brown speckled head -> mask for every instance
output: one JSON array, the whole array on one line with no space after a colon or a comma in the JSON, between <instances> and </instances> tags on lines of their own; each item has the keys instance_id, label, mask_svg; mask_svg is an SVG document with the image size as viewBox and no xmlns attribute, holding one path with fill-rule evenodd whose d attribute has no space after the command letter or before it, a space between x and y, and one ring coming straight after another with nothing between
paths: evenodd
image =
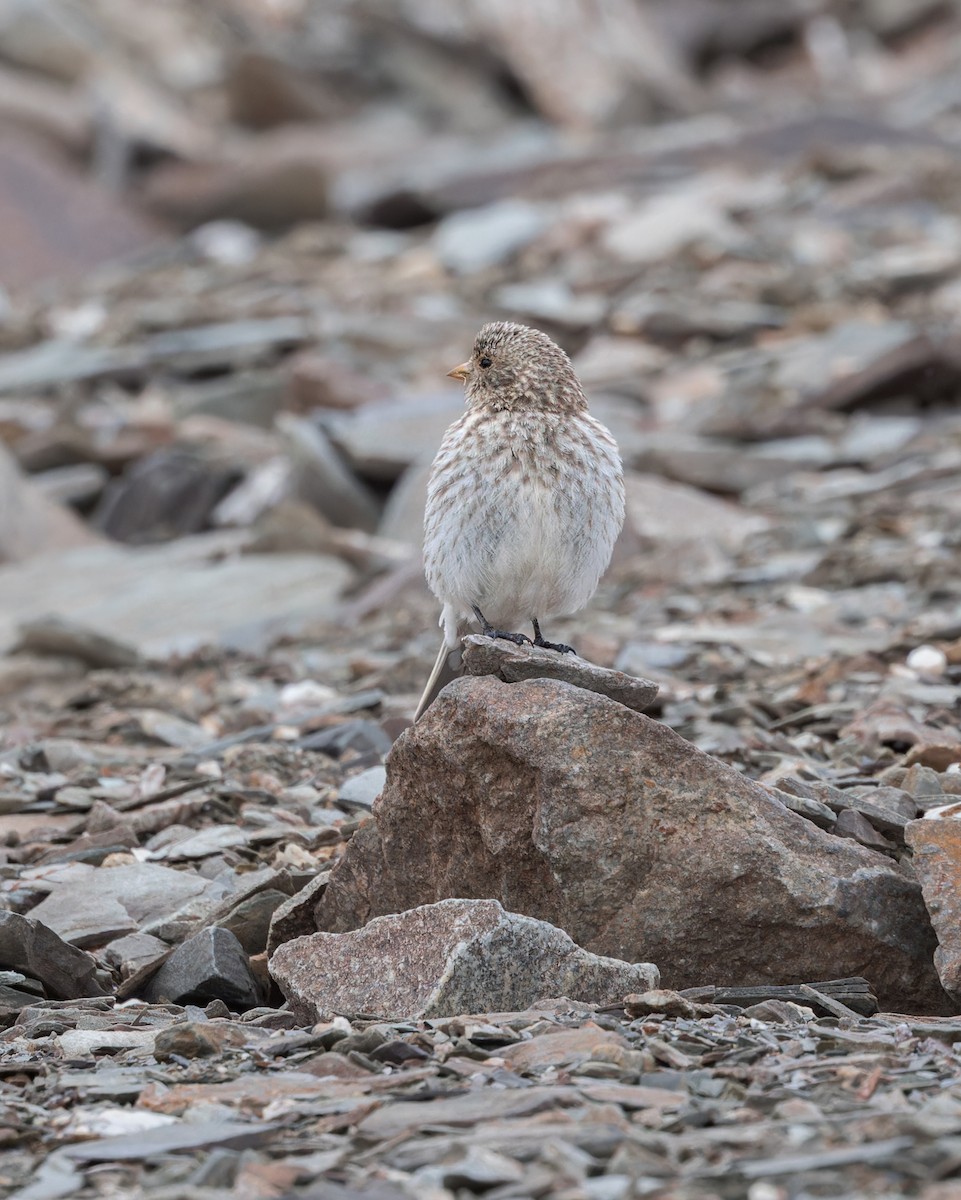
<instances>
[{"instance_id":1,"label":"brown speckled head","mask_svg":"<svg viewBox=\"0 0 961 1200\"><path fill-rule=\"evenodd\" d=\"M498 322L485 325L476 336L471 359L450 371L452 377L464 380L468 405L473 408L487 408L493 410L538 410L546 412L568 412L586 409L586 400L567 354L541 331L515 323Z\"/></svg>"}]
</instances>

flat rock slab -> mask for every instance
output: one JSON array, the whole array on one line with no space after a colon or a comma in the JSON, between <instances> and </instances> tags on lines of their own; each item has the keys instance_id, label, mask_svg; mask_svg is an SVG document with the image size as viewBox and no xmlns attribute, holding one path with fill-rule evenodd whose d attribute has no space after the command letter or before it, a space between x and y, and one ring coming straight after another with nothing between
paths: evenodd
<instances>
[{"instance_id":1,"label":"flat rock slab","mask_svg":"<svg viewBox=\"0 0 961 1200\"><path fill-rule=\"evenodd\" d=\"M0 567L0 652L10 648L17 639L19 625L45 615L63 618L128 644L137 653L150 657L189 652L206 643L248 650L259 650L280 633L294 632L329 612L351 577L350 567L337 558L315 555L237 555L243 538L214 534L186 538L159 546L127 547L112 545L89 546Z\"/></svg>"},{"instance_id":2,"label":"flat rock slab","mask_svg":"<svg viewBox=\"0 0 961 1200\"><path fill-rule=\"evenodd\" d=\"M542 921L505 911L496 900L449 899L392 916L383 916L354 933L317 933L285 943L270 958L270 971L299 1018L312 1022L332 1013L373 1013L383 1017L420 1019L502 1009L523 1009L548 994L601 1004L623 1000L637 981L641 987L657 986L659 971L651 963L628 963L582 951L565 932Z\"/></svg>"},{"instance_id":3,"label":"flat rock slab","mask_svg":"<svg viewBox=\"0 0 961 1200\"><path fill-rule=\"evenodd\" d=\"M55 886L47 897L29 913L31 917L44 923L67 942L80 947L99 946L137 930L151 920L171 913L188 901L203 895L211 885L200 876L148 863L105 868L81 868L76 864L69 880Z\"/></svg>"},{"instance_id":4,"label":"flat rock slab","mask_svg":"<svg viewBox=\"0 0 961 1200\"><path fill-rule=\"evenodd\" d=\"M498 1048L498 1057L502 1058L516 1071L528 1071L543 1068L569 1068L582 1062L594 1060L625 1061L631 1049L629 1044L619 1033L599 1028L594 1022L587 1022L583 1027L570 1029L556 1027L510 1046Z\"/></svg>"},{"instance_id":5,"label":"flat rock slab","mask_svg":"<svg viewBox=\"0 0 961 1200\"><path fill-rule=\"evenodd\" d=\"M934 963L943 986L950 995L961 1003L961 819L949 818L927 818L911 821L905 828L905 841L914 853L913 863L939 944L934 953Z\"/></svg>"},{"instance_id":6,"label":"flat rock slab","mask_svg":"<svg viewBox=\"0 0 961 1200\"><path fill-rule=\"evenodd\" d=\"M865 975L884 1006L901 1011L951 1012L932 963L935 940L918 886L886 858L847 839L834 838L784 808L759 785L691 745L667 727L608 699L552 679L506 684L497 679L466 677L449 685L421 721L401 735L388 758L386 788L374 806L374 819L357 831L315 911L318 927L335 933L357 928L377 916L456 896L495 897L508 909L557 924L586 949L623 960L657 962L671 987L776 983Z\"/></svg>"},{"instance_id":7,"label":"flat rock slab","mask_svg":"<svg viewBox=\"0 0 961 1200\"><path fill-rule=\"evenodd\" d=\"M428 1107L420 1101L400 1100L378 1109L358 1122L360 1132L369 1137L393 1138L426 1126L448 1126L458 1129L466 1129L480 1124L533 1116L574 1106L579 1098L576 1088L563 1086L536 1086L502 1089L487 1088L450 1096L442 1096Z\"/></svg>"},{"instance_id":8,"label":"flat rock slab","mask_svg":"<svg viewBox=\"0 0 961 1200\"><path fill-rule=\"evenodd\" d=\"M260 1143L281 1127L281 1123L228 1121L194 1122L180 1121L154 1129L140 1131L134 1135L125 1135L93 1140L65 1147L62 1152L65 1157L75 1161L94 1162L129 1161L193 1149L216 1147L246 1148Z\"/></svg>"},{"instance_id":9,"label":"flat rock slab","mask_svg":"<svg viewBox=\"0 0 961 1200\"><path fill-rule=\"evenodd\" d=\"M654 682L634 677L619 671L598 666L573 654L565 654L532 645L518 645L504 640L469 634L463 641L463 667L466 674L473 676L493 676L509 684L540 677L556 679L607 697L631 709L641 711L653 704L658 692L658 685Z\"/></svg>"},{"instance_id":10,"label":"flat rock slab","mask_svg":"<svg viewBox=\"0 0 961 1200\"><path fill-rule=\"evenodd\" d=\"M368 404L353 413L330 415L327 425L334 441L357 472L365 478L392 481L413 463L432 457L447 427L463 413L464 403L462 389L452 387L433 394L397 396L387 401Z\"/></svg>"}]
</instances>

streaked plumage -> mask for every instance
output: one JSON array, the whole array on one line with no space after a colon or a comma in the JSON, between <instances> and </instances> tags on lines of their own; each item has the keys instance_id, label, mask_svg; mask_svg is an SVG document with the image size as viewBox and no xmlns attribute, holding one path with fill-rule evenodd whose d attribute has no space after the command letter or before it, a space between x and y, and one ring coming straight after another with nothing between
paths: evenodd
<instances>
[{"instance_id":1,"label":"streaked plumage","mask_svg":"<svg viewBox=\"0 0 961 1200\"><path fill-rule=\"evenodd\" d=\"M467 412L447 430L432 467L426 505L424 554L427 583L442 605L444 639L435 669L418 709L419 716L445 682L446 658L474 618L475 605L494 629L505 631L579 610L590 600L606 567L624 518L624 489L620 456L611 432L589 414L584 394L567 355L542 332L516 324L492 323L480 330L470 360L450 373L465 380Z\"/></svg>"}]
</instances>

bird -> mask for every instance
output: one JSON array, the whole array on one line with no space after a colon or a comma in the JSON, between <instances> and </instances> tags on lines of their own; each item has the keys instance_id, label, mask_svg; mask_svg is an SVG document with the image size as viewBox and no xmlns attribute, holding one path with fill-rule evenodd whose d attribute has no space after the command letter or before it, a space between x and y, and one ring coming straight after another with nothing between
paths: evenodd
<instances>
[{"instance_id":1,"label":"bird","mask_svg":"<svg viewBox=\"0 0 961 1200\"><path fill-rule=\"evenodd\" d=\"M466 412L447 429L429 474L424 526L424 566L427 583L441 606L442 644L414 718L419 719L443 687L460 673L459 641L474 621L484 635L572 654L572 647L544 639L540 626L547 618L576 612L589 603L608 564L625 516L623 467L617 444L609 430L589 413L586 397L568 355L544 331L511 322L486 323L477 335L470 358L447 373L465 384ZM521 623L530 623L533 638L516 630Z\"/></svg>"}]
</instances>

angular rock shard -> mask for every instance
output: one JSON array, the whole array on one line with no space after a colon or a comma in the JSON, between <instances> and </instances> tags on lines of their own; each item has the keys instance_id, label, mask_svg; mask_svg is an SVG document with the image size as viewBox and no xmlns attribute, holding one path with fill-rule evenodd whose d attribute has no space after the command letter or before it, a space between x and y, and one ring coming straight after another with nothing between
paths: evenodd
<instances>
[{"instance_id":1,"label":"angular rock shard","mask_svg":"<svg viewBox=\"0 0 961 1200\"><path fill-rule=\"evenodd\" d=\"M468 635L463 642L463 669L466 674L477 676L491 675L510 683L535 678L557 679L610 698L627 707L640 711L653 704L658 692L658 685L654 682L633 677L622 672L598 666L577 656L529 645L516 645L506 641L478 635Z\"/></svg>"},{"instance_id":2,"label":"angular rock shard","mask_svg":"<svg viewBox=\"0 0 961 1200\"><path fill-rule=\"evenodd\" d=\"M887 858L844 839L830 836L784 808L761 787L685 741L668 728L610 700L546 678L508 685L494 678L464 678L451 683L422 721L399 737L388 759L386 788L374 807L374 819L356 833L315 912L319 929L351 930L377 916L454 896L494 897L506 908L557 924L586 949L628 961L657 961L670 987L779 983L862 975L872 982L883 1007L941 1013L952 1010L931 964L935 943L918 885Z\"/></svg>"},{"instance_id":3,"label":"angular rock shard","mask_svg":"<svg viewBox=\"0 0 961 1200\"><path fill-rule=\"evenodd\" d=\"M219 998L234 1010L243 1011L257 1005L261 999L259 985L241 945L236 936L227 929L212 927L203 930L180 945L146 987L144 994L151 1001L204 1004Z\"/></svg>"},{"instance_id":4,"label":"angular rock shard","mask_svg":"<svg viewBox=\"0 0 961 1200\"><path fill-rule=\"evenodd\" d=\"M581 950L563 931L547 923L506 911L496 900L451 899L375 920L359 931L344 934L318 933L285 943L271 956L270 971L298 1017L314 1022L331 1013L373 1013L391 1019L440 1017L473 1012L519 1010L550 994L600 1004L620 1000L635 987L655 987L660 976L655 965L610 959Z\"/></svg>"},{"instance_id":5,"label":"angular rock shard","mask_svg":"<svg viewBox=\"0 0 961 1200\"><path fill-rule=\"evenodd\" d=\"M107 990L98 977L95 960L87 953L69 944L43 923L12 912L1 912L0 917L0 966L23 972L42 982L49 995L57 999L71 999L83 996L102 996Z\"/></svg>"}]
</instances>

